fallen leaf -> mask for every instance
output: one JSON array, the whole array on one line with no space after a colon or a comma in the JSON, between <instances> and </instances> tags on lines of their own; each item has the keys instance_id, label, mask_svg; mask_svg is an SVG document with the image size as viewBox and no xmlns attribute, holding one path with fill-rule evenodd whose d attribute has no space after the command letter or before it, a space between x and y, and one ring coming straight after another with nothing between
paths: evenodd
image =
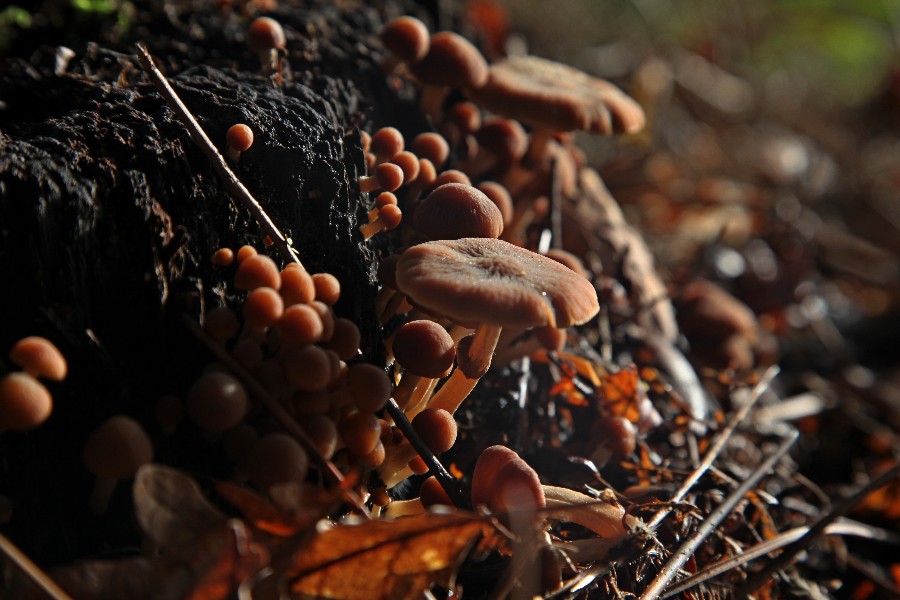
<instances>
[{"instance_id":1,"label":"fallen leaf","mask_svg":"<svg viewBox=\"0 0 900 600\"><path fill-rule=\"evenodd\" d=\"M150 463L140 468L135 478L133 493L137 520L144 534L160 549L166 550L165 554L170 557L188 558L193 549L194 541L212 528L225 522L227 518L207 500L193 479L177 469Z\"/></svg>"},{"instance_id":2,"label":"fallen leaf","mask_svg":"<svg viewBox=\"0 0 900 600\"><path fill-rule=\"evenodd\" d=\"M202 542L195 547L196 555L192 565L192 574L197 578L190 593L184 596L186 600L223 600L233 597L233 593L242 583L261 571L269 563L269 553L262 545L254 541L251 533L244 523L236 519L231 519L224 530L210 531Z\"/></svg>"},{"instance_id":3,"label":"fallen leaf","mask_svg":"<svg viewBox=\"0 0 900 600\"><path fill-rule=\"evenodd\" d=\"M369 521L358 524L343 524L321 533L292 557L290 566L285 574L292 598L312 596L331 599L362 600L419 598L433 582L451 586L456 566L481 535L490 533L493 529L485 519L465 514L434 514L429 513L390 521Z\"/></svg>"}]
</instances>

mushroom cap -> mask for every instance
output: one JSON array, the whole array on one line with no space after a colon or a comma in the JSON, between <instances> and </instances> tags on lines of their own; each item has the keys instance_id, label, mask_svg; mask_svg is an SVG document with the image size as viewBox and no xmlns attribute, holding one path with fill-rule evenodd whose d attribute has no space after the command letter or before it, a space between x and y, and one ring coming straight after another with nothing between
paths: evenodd
<instances>
[{"instance_id":1,"label":"mushroom cap","mask_svg":"<svg viewBox=\"0 0 900 600\"><path fill-rule=\"evenodd\" d=\"M286 44L286 38L284 30L278 21L269 17L258 17L249 25L247 33L247 42L249 46L253 51L258 52L284 48Z\"/></svg>"},{"instance_id":2,"label":"mushroom cap","mask_svg":"<svg viewBox=\"0 0 900 600\"><path fill-rule=\"evenodd\" d=\"M476 461L472 477L472 506L485 505L494 510L502 511L507 510L543 508L546 504L543 489L538 475L517 453L503 446L497 445L485 449Z\"/></svg>"},{"instance_id":3,"label":"mushroom cap","mask_svg":"<svg viewBox=\"0 0 900 600\"><path fill-rule=\"evenodd\" d=\"M469 96L478 104L494 113L519 120L531 126L564 131L581 130L597 134L634 133L642 129L645 123L644 112L638 104L613 84L563 64L532 56L509 57L491 66L489 80L481 88L469 91Z\"/></svg>"},{"instance_id":4,"label":"mushroom cap","mask_svg":"<svg viewBox=\"0 0 900 600\"><path fill-rule=\"evenodd\" d=\"M387 23L381 33L381 38L385 47L396 55L402 60L411 63L419 62L428 52L430 41L429 33L426 25L420 20L411 16L401 16Z\"/></svg>"},{"instance_id":5,"label":"mushroom cap","mask_svg":"<svg viewBox=\"0 0 900 600\"><path fill-rule=\"evenodd\" d=\"M140 466L148 463L152 460L153 448L151 441L139 423L130 417L119 415L106 420L94 431L86 442L83 453L84 462L88 469L96 475L118 479L132 477Z\"/></svg>"},{"instance_id":6,"label":"mushroom cap","mask_svg":"<svg viewBox=\"0 0 900 600\"><path fill-rule=\"evenodd\" d=\"M253 145L254 139L254 135L252 129L245 124L234 124L226 131L226 141L229 147L237 151L242 152L247 151Z\"/></svg>"},{"instance_id":7,"label":"mushroom cap","mask_svg":"<svg viewBox=\"0 0 900 600\"><path fill-rule=\"evenodd\" d=\"M503 229L503 219L499 208L484 193L470 185L459 183L447 183L438 187L427 196L416 209L413 220L413 228L430 239L454 239L470 237L499 237Z\"/></svg>"},{"instance_id":8,"label":"mushroom cap","mask_svg":"<svg viewBox=\"0 0 900 600\"><path fill-rule=\"evenodd\" d=\"M393 340L392 349L395 358L404 369L415 375L428 378L440 378L450 374L456 354L456 349L452 338L445 328L433 321L427 320L416 320L404 324L397 332Z\"/></svg>"},{"instance_id":9,"label":"mushroom cap","mask_svg":"<svg viewBox=\"0 0 900 600\"><path fill-rule=\"evenodd\" d=\"M416 304L431 312L441 314L455 321L465 323L484 323L525 328L546 325L564 328L586 322L600 310L595 288L587 279L555 261L504 241L490 238L463 238L458 240L443 240L424 243L407 249L399 258L396 273L398 289L404 293Z\"/></svg>"},{"instance_id":10,"label":"mushroom cap","mask_svg":"<svg viewBox=\"0 0 900 600\"><path fill-rule=\"evenodd\" d=\"M426 84L456 87L478 88L488 81L488 66L480 51L467 40L458 34L444 31L434 34L430 40L430 48L422 60L411 67L412 74Z\"/></svg>"},{"instance_id":11,"label":"mushroom cap","mask_svg":"<svg viewBox=\"0 0 900 600\"><path fill-rule=\"evenodd\" d=\"M53 404L51 395L45 386L29 373L13 372L0 378L0 430L8 430L25 431L35 428L46 420L52 412Z\"/></svg>"},{"instance_id":12,"label":"mushroom cap","mask_svg":"<svg viewBox=\"0 0 900 600\"><path fill-rule=\"evenodd\" d=\"M26 372L35 377L45 377L52 380L61 381L67 376L67 362L56 346L46 338L38 336L29 336L16 342L10 351L9 356L11 361L19 366Z\"/></svg>"}]
</instances>

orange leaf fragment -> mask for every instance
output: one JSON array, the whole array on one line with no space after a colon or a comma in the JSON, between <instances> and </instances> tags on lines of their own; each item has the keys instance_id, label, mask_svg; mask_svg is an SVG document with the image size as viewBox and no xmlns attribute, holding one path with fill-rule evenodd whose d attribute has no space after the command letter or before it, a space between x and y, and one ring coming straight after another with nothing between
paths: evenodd
<instances>
[{"instance_id":1,"label":"orange leaf fragment","mask_svg":"<svg viewBox=\"0 0 900 600\"><path fill-rule=\"evenodd\" d=\"M291 598L310 597L361 600L420 598L426 589L434 583L450 586L455 575L455 569L465 554L481 536L493 531L486 519L464 514L437 514L427 513L391 521L369 521L358 524L340 525L321 533L294 555L286 575Z\"/></svg>"}]
</instances>

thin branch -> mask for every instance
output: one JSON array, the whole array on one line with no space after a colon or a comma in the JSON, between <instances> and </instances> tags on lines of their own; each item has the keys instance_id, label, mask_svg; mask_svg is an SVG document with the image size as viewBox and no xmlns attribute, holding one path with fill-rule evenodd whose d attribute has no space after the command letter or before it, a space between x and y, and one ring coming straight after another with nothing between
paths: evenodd
<instances>
[{"instance_id":1,"label":"thin branch","mask_svg":"<svg viewBox=\"0 0 900 600\"><path fill-rule=\"evenodd\" d=\"M778 368L774 366L768 369L753 390L749 399L732 418L728 424L717 436L705 455L698 468L693 471L686 479L670 500L673 504L680 502L688 492L711 466L725 446L738 425L745 419L750 410L756 402L768 388L778 373ZM648 526L652 529L656 528L669 513L669 509L664 509L658 513L648 522Z\"/></svg>"},{"instance_id":2,"label":"thin branch","mask_svg":"<svg viewBox=\"0 0 900 600\"><path fill-rule=\"evenodd\" d=\"M196 322L185 315L184 320L191 333L206 346L208 350L240 380L251 394L260 400L290 435L295 438L311 457L321 472L332 484L341 485L345 479L334 463L324 457L306 433L280 403L243 367L228 353L224 346L206 334ZM345 489L345 497L363 516L370 517L369 513L363 502L352 489Z\"/></svg>"},{"instance_id":3,"label":"thin branch","mask_svg":"<svg viewBox=\"0 0 900 600\"><path fill-rule=\"evenodd\" d=\"M669 598L739 566L746 564L755 559L778 550L799 539L809 531L810 527L804 526L788 530L772 538L745 549L739 554L713 563L700 570L667 590L661 599ZM897 544L892 533L855 522L837 522L826 526L824 533L828 535L837 535L862 537Z\"/></svg>"},{"instance_id":4,"label":"thin branch","mask_svg":"<svg viewBox=\"0 0 900 600\"><path fill-rule=\"evenodd\" d=\"M697 530L675 551L643 593L639 600L656 600L666 587L696 550L730 513L746 494L762 477L770 472L773 467L791 447L796 440L799 434L797 430L791 430L776 450L763 461L745 481L739 486L701 522Z\"/></svg>"},{"instance_id":5,"label":"thin branch","mask_svg":"<svg viewBox=\"0 0 900 600\"><path fill-rule=\"evenodd\" d=\"M897 465L873 479L837 504L827 513L820 518L803 536L791 544L776 558L772 560L758 572L749 577L742 587L735 594L736 598L747 597L763 585L778 571L787 567L798 553L808 548L822 535L826 532L826 528L837 519L850 511L868 495L883 486L900 477L900 465Z\"/></svg>"},{"instance_id":6,"label":"thin branch","mask_svg":"<svg viewBox=\"0 0 900 600\"><path fill-rule=\"evenodd\" d=\"M173 111L178 119L188 130L193 140L208 158L228 193L245 207L272 240L286 260L303 266L290 243L266 213L259 203L237 177L191 113L181 100L166 78L158 69L144 44L139 42L136 47L141 66L150 78L151 82Z\"/></svg>"},{"instance_id":7,"label":"thin branch","mask_svg":"<svg viewBox=\"0 0 900 600\"><path fill-rule=\"evenodd\" d=\"M403 411L392 397L386 405L386 410L390 414L396 425L403 433L407 439L428 467L450 499L459 508L465 507L468 503L464 501L464 497L461 490L459 481L450 474L424 442L412 426Z\"/></svg>"},{"instance_id":8,"label":"thin branch","mask_svg":"<svg viewBox=\"0 0 900 600\"><path fill-rule=\"evenodd\" d=\"M13 544L7 537L0 533L0 551L7 556L9 560L40 588L46 595L54 600L72 600L72 598L42 570Z\"/></svg>"}]
</instances>

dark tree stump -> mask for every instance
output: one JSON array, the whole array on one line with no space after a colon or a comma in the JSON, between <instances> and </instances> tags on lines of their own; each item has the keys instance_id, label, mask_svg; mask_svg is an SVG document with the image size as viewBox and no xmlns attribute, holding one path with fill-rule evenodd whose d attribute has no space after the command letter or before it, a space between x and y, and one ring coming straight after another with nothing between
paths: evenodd
<instances>
[{"instance_id":1,"label":"dark tree stump","mask_svg":"<svg viewBox=\"0 0 900 600\"><path fill-rule=\"evenodd\" d=\"M162 438L153 418L154 404L162 393L182 394L210 356L183 326L183 314L197 321L212 306L237 300L230 285L232 271L215 271L208 260L215 248L251 243L263 252L263 233L246 211L229 199L207 160L142 73L131 43L143 40L183 100L221 151L228 126L247 122L257 135L254 147L242 156L234 171L294 245L310 272L330 271L340 280L343 292L335 311L360 325L364 353L378 358L380 345L373 304L375 256L356 230L365 209L355 181L365 170L358 129L363 124L394 125L413 135L424 128L408 90L391 90L377 64L382 54L376 37L384 16L373 8L307 1L299 8L283 2L273 15L287 30L289 74L282 86L259 73L259 61L243 42L248 20L217 10L213 2L139 3L131 35L107 48L60 37L51 29L34 31L34 39L20 40L19 53L43 43L27 60L10 59L0 77L0 270L4 277L0 297L0 361L17 338L42 334L56 343L70 362L70 377L52 387L55 411L48 423L28 434L0 434L0 492L11 499L15 516L4 529L14 542L40 563L59 563L98 553L126 551L139 540L130 519L130 489L121 485L106 516L92 517L86 507L93 479L80 462L86 436L106 417L122 413L137 417L156 440L156 459L208 477L227 476L230 467L191 425L172 438ZM52 44L73 44L77 55L64 68L57 64Z\"/></svg>"}]
</instances>

